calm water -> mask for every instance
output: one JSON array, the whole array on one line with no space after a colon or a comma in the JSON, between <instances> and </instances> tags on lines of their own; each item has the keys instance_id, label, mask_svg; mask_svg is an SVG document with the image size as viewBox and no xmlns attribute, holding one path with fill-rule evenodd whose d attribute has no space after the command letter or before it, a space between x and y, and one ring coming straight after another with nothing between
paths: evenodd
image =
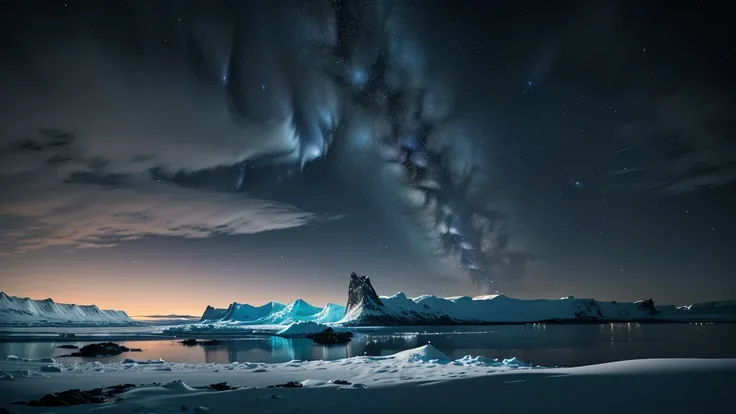
<instances>
[{"instance_id":1,"label":"calm water","mask_svg":"<svg viewBox=\"0 0 736 414\"><path fill-rule=\"evenodd\" d=\"M372 329L360 330L350 345L326 347L313 344L311 340L268 337L228 339L218 346L184 346L174 340L132 340L114 341L131 348L142 348L143 352L127 353L107 358L60 358L66 362L93 361L114 362L129 358L141 360L162 358L172 362L283 362L291 360L338 359L360 355L380 356L430 343L454 359L467 355L480 355L490 358L509 358L514 356L523 361L545 366L575 366L638 358L736 358L736 324L667 324L655 325L615 324L611 325L560 325L484 327L425 327ZM82 346L92 342L0 342L0 354L8 354L26 358L57 357L74 351L55 348L63 343Z\"/></svg>"}]
</instances>

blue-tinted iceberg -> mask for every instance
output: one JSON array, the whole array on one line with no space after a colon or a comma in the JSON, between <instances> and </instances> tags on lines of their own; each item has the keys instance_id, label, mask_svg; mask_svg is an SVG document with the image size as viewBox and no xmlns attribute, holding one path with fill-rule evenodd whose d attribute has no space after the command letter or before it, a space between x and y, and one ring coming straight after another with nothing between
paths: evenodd
<instances>
[{"instance_id":1,"label":"blue-tinted iceberg","mask_svg":"<svg viewBox=\"0 0 736 414\"><path fill-rule=\"evenodd\" d=\"M226 309L219 309L208 306L201 318L201 323L228 325L234 324L243 325L286 325L298 322L333 323L343 318L345 314L345 307L330 303L323 308L311 305L300 298L287 305L275 302L271 302L257 307L249 304L233 303Z\"/></svg>"}]
</instances>

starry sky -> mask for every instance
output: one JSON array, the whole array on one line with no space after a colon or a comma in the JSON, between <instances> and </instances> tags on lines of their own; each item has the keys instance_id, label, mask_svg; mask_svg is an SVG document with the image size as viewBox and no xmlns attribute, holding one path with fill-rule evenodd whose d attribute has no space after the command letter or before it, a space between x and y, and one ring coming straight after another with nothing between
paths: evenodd
<instances>
[{"instance_id":1,"label":"starry sky","mask_svg":"<svg viewBox=\"0 0 736 414\"><path fill-rule=\"evenodd\" d=\"M207 304L223 307L234 301L257 304L302 298L316 305L345 302L350 272L369 275L379 294L473 295L500 292L523 298L574 296L618 301L652 298L657 302L678 304L736 298L735 255L736 135L732 4L716 1L651 2L575 1L551 3L498 1L369 1L45 1L3 1L0 17L0 282L0 289L10 294L126 310L130 315L199 314Z\"/></svg>"}]
</instances>

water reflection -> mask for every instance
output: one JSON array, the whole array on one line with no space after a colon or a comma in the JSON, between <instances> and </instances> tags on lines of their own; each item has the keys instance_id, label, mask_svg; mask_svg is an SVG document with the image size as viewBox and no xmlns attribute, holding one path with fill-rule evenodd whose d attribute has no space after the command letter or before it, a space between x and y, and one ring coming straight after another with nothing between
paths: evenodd
<instances>
[{"instance_id":1,"label":"water reflection","mask_svg":"<svg viewBox=\"0 0 736 414\"><path fill-rule=\"evenodd\" d=\"M185 346L174 340L140 341L121 341L117 342L130 348L141 348L142 352L97 359L81 358L62 358L66 362L97 361L104 362L119 362L126 358L140 360L161 358L168 361L196 363L263 362L284 362L292 360L332 360L362 355L383 356L427 344L431 344L452 358L460 358L466 355L481 355L487 358L507 358L516 357L523 361L546 366L574 366L628 359L675 357L736 357L736 324L692 324L664 325L606 324L602 325L534 325L491 327L450 327L357 329L355 339L346 346L320 346L305 338L253 337L224 340L217 346ZM60 342L0 342L0 354L10 354L25 358L59 357L74 350L59 349ZM76 342L81 347L91 342Z\"/></svg>"}]
</instances>

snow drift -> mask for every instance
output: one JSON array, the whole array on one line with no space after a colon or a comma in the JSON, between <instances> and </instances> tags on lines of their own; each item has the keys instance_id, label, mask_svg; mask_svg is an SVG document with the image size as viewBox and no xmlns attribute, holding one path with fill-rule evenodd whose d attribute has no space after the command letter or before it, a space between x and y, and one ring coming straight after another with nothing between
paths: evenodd
<instances>
[{"instance_id":1,"label":"snow drift","mask_svg":"<svg viewBox=\"0 0 736 414\"><path fill-rule=\"evenodd\" d=\"M10 296L0 291L0 325L130 325L137 324L125 312L114 310L102 310L94 305L81 305L56 303L52 299L38 300Z\"/></svg>"},{"instance_id":2,"label":"snow drift","mask_svg":"<svg viewBox=\"0 0 736 414\"><path fill-rule=\"evenodd\" d=\"M350 279L348 304L345 317L337 323L345 325L417 325L523 323L572 323L631 322L706 321L736 321L736 302L713 302L678 308L667 306L658 309L652 299L635 302L607 302L570 297L558 299L543 299L527 300L511 298L501 294L481 296L472 298L466 296L443 298L430 295L408 298L402 292L389 297L378 296L368 277L358 277L354 272Z\"/></svg>"},{"instance_id":3,"label":"snow drift","mask_svg":"<svg viewBox=\"0 0 736 414\"><path fill-rule=\"evenodd\" d=\"M226 364L205 363L195 364L158 361L154 363L53 363L58 372L43 372L48 363L0 359L0 379L4 374L9 380L3 382L0 394L0 407L8 407L14 412L43 412L43 409L10 404L16 401L29 401L70 388L93 389L105 385L122 383L141 384L121 395L122 399L105 403L46 409L57 412L133 413L138 412L284 413L288 412L313 413L350 412L355 414L400 413L414 412L423 414L457 412L480 413L542 413L649 414L653 412L686 413L726 413L736 402L731 384L736 373L736 359L657 359L624 361L570 368L543 368L521 363L515 359L496 361L472 355L453 360L430 344L391 355L377 357L355 356L333 361L292 361L271 364L265 363L237 362ZM223 383L242 388L220 392L204 389L207 384ZM287 382L300 383L298 389L267 387Z\"/></svg>"}]
</instances>

